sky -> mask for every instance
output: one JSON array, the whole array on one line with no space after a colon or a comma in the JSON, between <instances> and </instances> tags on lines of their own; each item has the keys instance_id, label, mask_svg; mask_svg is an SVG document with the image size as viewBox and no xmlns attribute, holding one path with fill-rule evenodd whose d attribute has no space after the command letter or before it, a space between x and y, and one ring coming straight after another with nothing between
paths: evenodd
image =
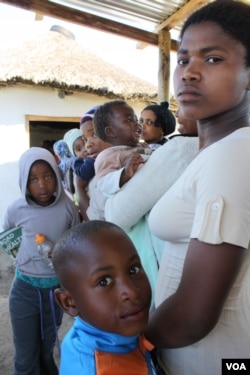
<instances>
[{"instance_id":1,"label":"sky","mask_svg":"<svg viewBox=\"0 0 250 375\"><path fill-rule=\"evenodd\" d=\"M53 25L60 25L71 31L75 36L75 41L85 48L93 52L105 60L125 70L130 73L151 83L158 86L158 48L150 45L141 50L136 48L137 41L85 27L44 16L42 21L35 21L35 13L13 6L7 5L0 3L0 49L4 49L14 47L28 39L33 39L36 34L44 33L48 32ZM174 54L171 55L171 74L172 76L176 58ZM173 93L172 83L171 79L170 88L170 93Z\"/></svg>"}]
</instances>

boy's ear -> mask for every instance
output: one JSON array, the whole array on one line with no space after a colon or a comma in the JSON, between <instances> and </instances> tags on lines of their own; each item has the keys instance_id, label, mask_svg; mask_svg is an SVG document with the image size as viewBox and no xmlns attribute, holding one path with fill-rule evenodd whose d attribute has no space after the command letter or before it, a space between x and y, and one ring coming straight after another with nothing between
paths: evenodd
<instances>
[{"instance_id":1,"label":"boy's ear","mask_svg":"<svg viewBox=\"0 0 250 375\"><path fill-rule=\"evenodd\" d=\"M109 126L105 128L105 133L108 138L116 138L116 133L112 127L110 126Z\"/></svg>"},{"instance_id":2,"label":"boy's ear","mask_svg":"<svg viewBox=\"0 0 250 375\"><path fill-rule=\"evenodd\" d=\"M68 291L62 288L58 288L54 290L54 296L57 303L62 310L69 315L73 317L77 316L78 315L78 311L76 307L73 299Z\"/></svg>"}]
</instances>

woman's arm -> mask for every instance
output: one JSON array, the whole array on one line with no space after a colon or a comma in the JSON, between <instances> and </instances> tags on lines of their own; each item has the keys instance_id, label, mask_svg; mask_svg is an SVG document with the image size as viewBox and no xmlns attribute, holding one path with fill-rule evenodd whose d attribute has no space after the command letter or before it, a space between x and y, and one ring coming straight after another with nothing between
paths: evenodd
<instances>
[{"instance_id":1,"label":"woman's arm","mask_svg":"<svg viewBox=\"0 0 250 375\"><path fill-rule=\"evenodd\" d=\"M150 317L148 329L146 333L147 338L156 346L167 348L176 348L185 346L197 342L208 334L216 324L219 318L224 302L237 275L241 266L245 251L241 247L225 243L218 245L213 245L202 242L195 239L191 239L184 265L182 277L178 288L175 293L165 300L157 309L153 311Z\"/></svg>"},{"instance_id":2,"label":"woman's arm","mask_svg":"<svg viewBox=\"0 0 250 375\"><path fill-rule=\"evenodd\" d=\"M172 139L165 144L154 151L147 161L123 187L121 190L107 200L105 208L105 219L115 223L128 232L147 212L151 210L154 205L159 199L173 184L198 152L198 137L187 137L179 136Z\"/></svg>"},{"instance_id":3,"label":"woman's arm","mask_svg":"<svg viewBox=\"0 0 250 375\"><path fill-rule=\"evenodd\" d=\"M89 181L86 181L75 175L74 178L74 184L76 189L76 193L78 197L79 203L79 208L82 218L85 221L89 221L86 211L89 205L89 197L86 189L88 185Z\"/></svg>"},{"instance_id":4,"label":"woman's arm","mask_svg":"<svg viewBox=\"0 0 250 375\"><path fill-rule=\"evenodd\" d=\"M87 181L91 180L95 175L95 170L94 165L95 161L93 158L87 157L86 159L78 158L76 158L73 164L73 169L76 175L80 178Z\"/></svg>"}]
</instances>

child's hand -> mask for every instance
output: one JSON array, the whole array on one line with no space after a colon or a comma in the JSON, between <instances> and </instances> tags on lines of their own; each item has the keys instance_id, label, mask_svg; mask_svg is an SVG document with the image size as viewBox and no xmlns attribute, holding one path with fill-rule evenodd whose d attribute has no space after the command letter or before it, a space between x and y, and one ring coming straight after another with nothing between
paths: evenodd
<instances>
[{"instance_id":1,"label":"child's hand","mask_svg":"<svg viewBox=\"0 0 250 375\"><path fill-rule=\"evenodd\" d=\"M147 144L145 141L140 141L139 145L144 148L149 148L148 142Z\"/></svg>"},{"instance_id":2,"label":"child's hand","mask_svg":"<svg viewBox=\"0 0 250 375\"><path fill-rule=\"evenodd\" d=\"M135 173L139 166L140 165L143 163L144 163L144 159L141 154L135 153L133 153L128 159L125 164L124 169L121 175L120 182L120 187L122 187Z\"/></svg>"}]
</instances>

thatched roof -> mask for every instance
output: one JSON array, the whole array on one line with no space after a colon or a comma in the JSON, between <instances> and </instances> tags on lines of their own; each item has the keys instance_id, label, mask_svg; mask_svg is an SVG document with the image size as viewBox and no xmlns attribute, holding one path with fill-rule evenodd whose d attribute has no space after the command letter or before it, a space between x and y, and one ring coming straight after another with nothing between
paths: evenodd
<instances>
[{"instance_id":1,"label":"thatched roof","mask_svg":"<svg viewBox=\"0 0 250 375\"><path fill-rule=\"evenodd\" d=\"M124 71L118 67L106 62L91 52L86 50L78 44L75 40L71 39L64 35L54 31L50 31L23 43L18 47L0 51L0 86L19 84L35 85L54 88L68 92L82 92L95 94L113 99L115 98L145 100L157 101L157 87Z\"/></svg>"}]
</instances>

